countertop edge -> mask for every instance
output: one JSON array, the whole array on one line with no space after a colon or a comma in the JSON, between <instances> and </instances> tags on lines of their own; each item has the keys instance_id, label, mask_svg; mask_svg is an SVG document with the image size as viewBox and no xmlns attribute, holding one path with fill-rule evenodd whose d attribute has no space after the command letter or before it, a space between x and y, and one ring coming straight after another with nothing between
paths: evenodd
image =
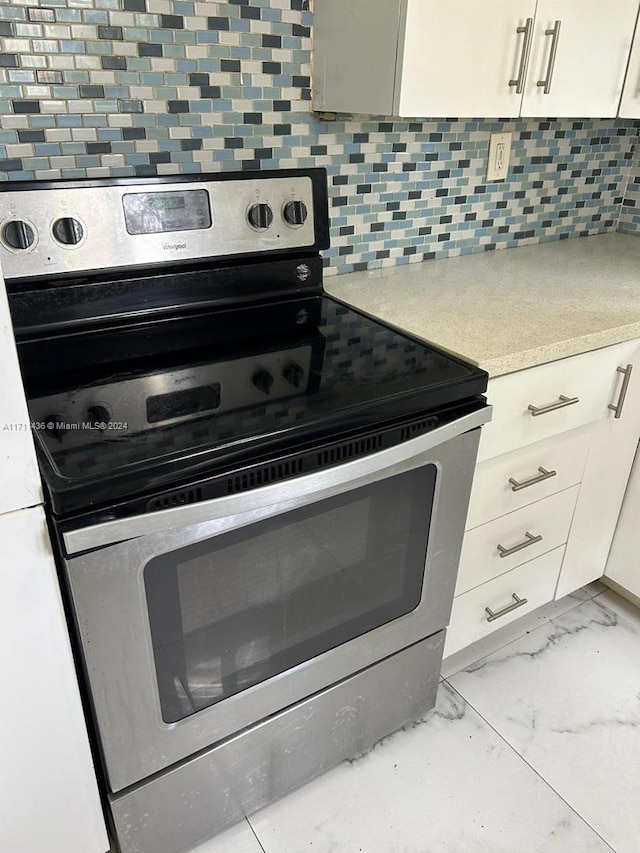
<instances>
[{"instance_id":1,"label":"countertop edge","mask_svg":"<svg viewBox=\"0 0 640 853\"><path fill-rule=\"evenodd\" d=\"M640 338L640 321L627 326L617 327L587 334L582 336L492 359L488 359L480 363L463 355L459 356L489 372L490 378L494 378L599 349Z\"/></svg>"}]
</instances>

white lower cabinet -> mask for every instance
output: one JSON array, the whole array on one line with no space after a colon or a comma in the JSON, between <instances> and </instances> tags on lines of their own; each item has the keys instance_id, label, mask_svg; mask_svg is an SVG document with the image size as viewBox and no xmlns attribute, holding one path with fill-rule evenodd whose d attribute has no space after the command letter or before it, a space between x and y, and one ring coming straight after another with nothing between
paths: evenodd
<instances>
[{"instance_id":1,"label":"white lower cabinet","mask_svg":"<svg viewBox=\"0 0 640 853\"><path fill-rule=\"evenodd\" d=\"M494 420L483 429L462 552L446 651L448 655L536 607L569 594L585 584L603 576L640 435L640 341L634 340L490 380L487 396L494 409ZM624 587L626 573L611 562L606 574ZM630 573L637 581L629 591L640 595L640 573ZM542 580L532 591L529 570ZM500 611L498 618L490 618L484 607Z\"/></svg>"},{"instance_id":2,"label":"white lower cabinet","mask_svg":"<svg viewBox=\"0 0 640 853\"><path fill-rule=\"evenodd\" d=\"M566 543L576 502L579 487L575 486L468 531L464 539L455 594L461 594L545 553Z\"/></svg>"},{"instance_id":3,"label":"white lower cabinet","mask_svg":"<svg viewBox=\"0 0 640 853\"><path fill-rule=\"evenodd\" d=\"M639 446L625 495L623 504L605 569L605 577L610 581L636 599L640 599L640 446Z\"/></svg>"},{"instance_id":4,"label":"white lower cabinet","mask_svg":"<svg viewBox=\"0 0 640 853\"><path fill-rule=\"evenodd\" d=\"M526 563L490 581L455 598L444 653L446 657L552 600L565 549L561 547Z\"/></svg>"},{"instance_id":5,"label":"white lower cabinet","mask_svg":"<svg viewBox=\"0 0 640 853\"><path fill-rule=\"evenodd\" d=\"M592 425L588 425L491 459L477 465L466 526L468 530L493 519L507 514L581 482L593 431Z\"/></svg>"},{"instance_id":6,"label":"white lower cabinet","mask_svg":"<svg viewBox=\"0 0 640 853\"><path fill-rule=\"evenodd\" d=\"M620 395L621 378L617 371L618 366L624 366L640 347L636 342L585 353L494 379L489 382L488 397L494 408L493 421L484 427L478 453L479 462L551 437L584 425L608 418L608 404L616 401Z\"/></svg>"},{"instance_id":7,"label":"white lower cabinet","mask_svg":"<svg viewBox=\"0 0 640 853\"><path fill-rule=\"evenodd\" d=\"M10 853L105 853L109 847L57 579L43 508L40 506L0 515L0 588L0 670L2 674L2 709L0 713L0 850Z\"/></svg>"},{"instance_id":8,"label":"white lower cabinet","mask_svg":"<svg viewBox=\"0 0 640 853\"><path fill-rule=\"evenodd\" d=\"M617 365L611 388L610 405L618 408L617 412L607 406L607 410L597 423L582 480L579 497L567 544L566 552L556 594L559 598L592 581L603 576L631 471L640 433L640 341L632 341L607 349L615 351L614 361Z\"/></svg>"}]
</instances>

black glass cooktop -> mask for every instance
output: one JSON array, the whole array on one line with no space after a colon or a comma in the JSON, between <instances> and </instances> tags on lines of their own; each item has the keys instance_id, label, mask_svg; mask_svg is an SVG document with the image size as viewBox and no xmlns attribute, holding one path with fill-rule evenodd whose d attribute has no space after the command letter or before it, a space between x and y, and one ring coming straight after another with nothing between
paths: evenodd
<instances>
[{"instance_id":1,"label":"black glass cooktop","mask_svg":"<svg viewBox=\"0 0 640 853\"><path fill-rule=\"evenodd\" d=\"M20 345L20 355L43 475L56 512L65 512L143 493L242 465L243 461L316 442L327 436L345 435L430 412L484 392L487 379L485 372L401 334L324 295L157 322L56 337Z\"/></svg>"}]
</instances>

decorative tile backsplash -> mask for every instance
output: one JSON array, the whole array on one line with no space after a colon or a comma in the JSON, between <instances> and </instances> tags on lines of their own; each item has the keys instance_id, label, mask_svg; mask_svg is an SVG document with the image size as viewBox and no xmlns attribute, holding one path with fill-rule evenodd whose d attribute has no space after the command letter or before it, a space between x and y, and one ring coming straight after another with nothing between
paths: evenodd
<instances>
[{"instance_id":1,"label":"decorative tile backsplash","mask_svg":"<svg viewBox=\"0 0 640 853\"><path fill-rule=\"evenodd\" d=\"M619 221L618 231L631 234L640 233L640 146L637 146L632 160L630 173Z\"/></svg>"},{"instance_id":2,"label":"decorative tile backsplash","mask_svg":"<svg viewBox=\"0 0 640 853\"><path fill-rule=\"evenodd\" d=\"M322 165L328 169L332 210L332 249L325 253L329 273L404 263L617 229L638 123L611 120L487 121L482 120L402 121L365 117L342 117L336 122L320 121L311 111L310 95L312 11L308 0L232 0L223 3L192 0L15 0L0 0L0 178L7 180L168 174L187 172ZM504 130L515 133L509 181L485 183L489 133ZM625 229L639 226L632 211L640 186L633 178L622 218Z\"/></svg>"}]
</instances>

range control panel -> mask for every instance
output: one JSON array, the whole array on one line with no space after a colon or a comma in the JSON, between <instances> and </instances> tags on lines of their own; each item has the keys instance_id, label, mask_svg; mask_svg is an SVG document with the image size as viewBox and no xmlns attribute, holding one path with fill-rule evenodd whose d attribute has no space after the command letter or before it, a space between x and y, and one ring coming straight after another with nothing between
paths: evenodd
<instances>
[{"instance_id":1,"label":"range control panel","mask_svg":"<svg viewBox=\"0 0 640 853\"><path fill-rule=\"evenodd\" d=\"M222 180L192 180L151 183L142 181L69 183L64 181L40 190L36 184L0 192L0 261L6 278L11 279L98 271L171 262L310 248L317 244L312 178L301 174L289 175L284 171L277 177L240 177Z\"/></svg>"},{"instance_id":2,"label":"range control panel","mask_svg":"<svg viewBox=\"0 0 640 853\"><path fill-rule=\"evenodd\" d=\"M312 350L311 344L239 359L198 365L92 386L57 394L34 398L29 401L30 417L48 438L66 448L93 444L97 441L121 438L205 416L232 412L249 406L264 405L307 393L309 385Z\"/></svg>"}]
</instances>

